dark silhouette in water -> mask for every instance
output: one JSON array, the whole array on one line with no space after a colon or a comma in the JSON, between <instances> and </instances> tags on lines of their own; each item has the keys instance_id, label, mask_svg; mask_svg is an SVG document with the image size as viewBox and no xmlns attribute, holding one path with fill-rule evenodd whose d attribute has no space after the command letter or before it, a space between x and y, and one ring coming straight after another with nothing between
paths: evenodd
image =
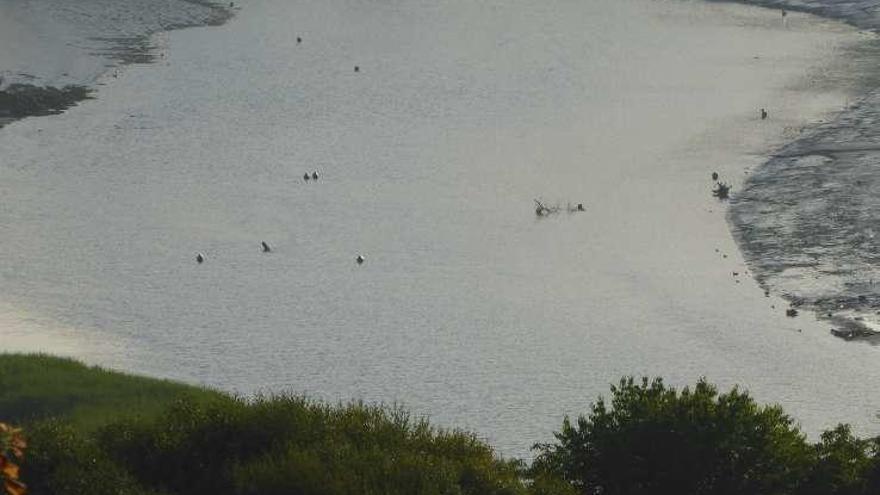
<instances>
[{"instance_id":1,"label":"dark silhouette in water","mask_svg":"<svg viewBox=\"0 0 880 495\"><path fill-rule=\"evenodd\" d=\"M354 66L354 72L360 72L360 67L358 66Z\"/></svg>"},{"instance_id":2,"label":"dark silhouette in water","mask_svg":"<svg viewBox=\"0 0 880 495\"><path fill-rule=\"evenodd\" d=\"M302 42L302 38L298 36L296 39L296 41L298 44Z\"/></svg>"},{"instance_id":3,"label":"dark silhouette in water","mask_svg":"<svg viewBox=\"0 0 880 495\"><path fill-rule=\"evenodd\" d=\"M717 172L713 172L712 175L712 179L713 181L717 181L719 176Z\"/></svg>"},{"instance_id":4,"label":"dark silhouette in water","mask_svg":"<svg viewBox=\"0 0 880 495\"><path fill-rule=\"evenodd\" d=\"M715 187L712 191L713 195L714 196L721 200L729 199L729 194L731 186L725 183L721 182L717 182Z\"/></svg>"},{"instance_id":5,"label":"dark silhouette in water","mask_svg":"<svg viewBox=\"0 0 880 495\"><path fill-rule=\"evenodd\" d=\"M548 215L552 213L556 213L559 209L558 207L551 208L546 206L541 202L536 199L534 201L536 205L535 211L537 216L542 217Z\"/></svg>"},{"instance_id":6,"label":"dark silhouette in water","mask_svg":"<svg viewBox=\"0 0 880 495\"><path fill-rule=\"evenodd\" d=\"M583 203L579 203L577 206L577 211L585 211Z\"/></svg>"},{"instance_id":7,"label":"dark silhouette in water","mask_svg":"<svg viewBox=\"0 0 880 495\"><path fill-rule=\"evenodd\" d=\"M262 246L262 251L265 253L271 252L271 247L264 241L261 242Z\"/></svg>"},{"instance_id":8,"label":"dark silhouette in water","mask_svg":"<svg viewBox=\"0 0 880 495\"><path fill-rule=\"evenodd\" d=\"M763 120L767 119L769 114L768 113L763 107L761 110L761 119Z\"/></svg>"},{"instance_id":9,"label":"dark silhouette in water","mask_svg":"<svg viewBox=\"0 0 880 495\"><path fill-rule=\"evenodd\" d=\"M312 179L317 181L319 176L318 175L318 174L315 170L312 174Z\"/></svg>"},{"instance_id":10,"label":"dark silhouette in water","mask_svg":"<svg viewBox=\"0 0 880 495\"><path fill-rule=\"evenodd\" d=\"M360 255L359 254L356 258L356 262L359 264L363 264L365 260L364 256Z\"/></svg>"},{"instance_id":11,"label":"dark silhouette in water","mask_svg":"<svg viewBox=\"0 0 880 495\"><path fill-rule=\"evenodd\" d=\"M787 16L787 13L785 9L782 9L781 12L781 14L783 18Z\"/></svg>"},{"instance_id":12,"label":"dark silhouette in water","mask_svg":"<svg viewBox=\"0 0 880 495\"><path fill-rule=\"evenodd\" d=\"M203 263L205 259L203 255L201 253L197 253L196 260L199 264Z\"/></svg>"},{"instance_id":13,"label":"dark silhouette in water","mask_svg":"<svg viewBox=\"0 0 880 495\"><path fill-rule=\"evenodd\" d=\"M310 179L310 177L308 173L305 173L303 177L303 178L305 181L309 181Z\"/></svg>"}]
</instances>

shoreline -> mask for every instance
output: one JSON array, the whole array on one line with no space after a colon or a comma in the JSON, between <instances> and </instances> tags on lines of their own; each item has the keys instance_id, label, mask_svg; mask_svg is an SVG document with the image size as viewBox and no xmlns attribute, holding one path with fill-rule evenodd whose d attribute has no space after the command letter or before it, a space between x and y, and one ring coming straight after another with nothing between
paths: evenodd
<instances>
[{"instance_id":1,"label":"shoreline","mask_svg":"<svg viewBox=\"0 0 880 495\"><path fill-rule=\"evenodd\" d=\"M880 15L876 14L871 17L870 13L872 8L876 8L876 4L869 1L838 3L830 3L826 0L705 0L714 3L733 3L763 7L771 9L784 9L788 11L805 13L829 19L843 21L859 29L875 31L880 30Z\"/></svg>"},{"instance_id":2,"label":"shoreline","mask_svg":"<svg viewBox=\"0 0 880 495\"><path fill-rule=\"evenodd\" d=\"M24 21L24 24L45 22L52 27L35 34L28 33L19 46L11 39L14 54L0 55L0 128L23 118L59 114L85 100L92 98L102 78L111 71L135 63L152 63L156 61L156 47L152 39L157 34L179 29L222 25L234 17L234 7L205 0L175 0L176 3L147 1L142 3L138 18L118 22L104 1L77 2L75 7L66 6L62 9L55 0L43 0L24 6L15 1L0 0L0 10L11 24ZM40 11L53 19L33 19L35 11ZM10 28L13 38L21 34Z\"/></svg>"},{"instance_id":3,"label":"shoreline","mask_svg":"<svg viewBox=\"0 0 880 495\"><path fill-rule=\"evenodd\" d=\"M835 114L828 121L808 125L796 139L787 142L772 154L749 176L731 202L727 217L734 239L759 285L766 290L780 294L794 308L810 309L820 321L831 325L830 335L846 340L860 340L880 345L880 290L875 281L880 281L873 253L876 247L870 220L879 213L868 198L876 190L870 174L871 164L880 159L880 132L873 129L873 122L880 112L880 94L875 83L880 76L876 71L858 75L860 89L855 102ZM846 23L859 29L880 35L880 15L870 15L869 5L828 4L820 0L707 0L722 3L734 3L803 12ZM877 38L865 42L863 57L872 60L880 58Z\"/></svg>"}]
</instances>

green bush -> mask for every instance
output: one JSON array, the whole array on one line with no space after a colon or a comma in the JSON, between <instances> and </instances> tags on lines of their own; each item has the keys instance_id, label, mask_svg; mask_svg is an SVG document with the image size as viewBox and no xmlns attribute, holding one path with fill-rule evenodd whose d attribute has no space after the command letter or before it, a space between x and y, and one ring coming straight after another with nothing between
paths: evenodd
<instances>
[{"instance_id":1,"label":"green bush","mask_svg":"<svg viewBox=\"0 0 880 495\"><path fill-rule=\"evenodd\" d=\"M54 420L33 424L27 429L28 447L27 456L22 464L21 477L27 483L29 494L40 495L146 495L157 493L142 488L130 475L107 456L93 440L81 434L73 426Z\"/></svg>"},{"instance_id":2,"label":"green bush","mask_svg":"<svg viewBox=\"0 0 880 495\"><path fill-rule=\"evenodd\" d=\"M612 389L609 403L600 398L585 416L565 420L553 443L536 445L537 457L528 469L521 461L501 459L487 444L468 432L440 430L402 410L356 404L332 406L299 397L281 396L246 400L207 390L110 372L44 356L0 356L0 419L23 420L29 448L21 463L21 477L32 495L191 495L212 494L251 495L421 494L482 495L621 495L875 495L880 493L880 439L860 439L844 424L826 432L812 445L779 406L761 406L737 388L723 394L704 381L678 391L659 380L625 378Z\"/></svg>"},{"instance_id":3,"label":"green bush","mask_svg":"<svg viewBox=\"0 0 880 495\"><path fill-rule=\"evenodd\" d=\"M814 446L816 458L812 469L801 490L799 495L855 495L880 493L880 457L878 457L878 439L865 440L854 437L848 425L839 425L835 429L824 432L821 436L820 442Z\"/></svg>"},{"instance_id":4,"label":"green bush","mask_svg":"<svg viewBox=\"0 0 880 495\"><path fill-rule=\"evenodd\" d=\"M613 388L610 406L600 399L593 405L589 415L579 417L574 424L567 418L554 443L535 446L539 454L533 467L534 472L555 473L567 480L581 493L610 495L625 494L776 494L793 493L810 472L813 462L812 452L804 436L778 406L759 406L745 393L735 389L720 396L715 388L704 381L699 381L693 389L685 388L680 392L664 385L661 379L636 381L627 377Z\"/></svg>"},{"instance_id":5,"label":"green bush","mask_svg":"<svg viewBox=\"0 0 880 495\"><path fill-rule=\"evenodd\" d=\"M526 494L521 462L500 460L488 445L466 432L439 430L401 410L353 404L346 406L330 406L298 397L270 397L247 401L209 390L87 367L74 361L41 355L0 355L0 419L22 421L32 448L22 463L22 476L33 494L59 495L100 494L135 495L152 493L185 494L321 494L325 493L428 494Z\"/></svg>"},{"instance_id":6,"label":"green bush","mask_svg":"<svg viewBox=\"0 0 880 495\"><path fill-rule=\"evenodd\" d=\"M406 412L357 404L333 407L294 397L277 397L249 402L230 398L207 403L181 400L164 414L152 419L125 419L99 430L97 437L101 448L146 486L181 494L407 494L525 494L519 463L497 459L492 449L469 434L436 430L423 420L413 421Z\"/></svg>"}]
</instances>

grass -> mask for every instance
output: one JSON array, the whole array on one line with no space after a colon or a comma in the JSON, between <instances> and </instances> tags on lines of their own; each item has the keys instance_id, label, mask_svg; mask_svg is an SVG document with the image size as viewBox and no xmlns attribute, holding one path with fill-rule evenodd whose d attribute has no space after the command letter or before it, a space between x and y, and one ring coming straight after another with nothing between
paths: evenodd
<instances>
[{"instance_id":1,"label":"grass","mask_svg":"<svg viewBox=\"0 0 880 495\"><path fill-rule=\"evenodd\" d=\"M73 360L38 354L27 355L11 354L0 354L0 421L15 423L26 423L53 417L62 417L77 427L92 430L112 420L128 414L155 415L176 401L185 398L195 401L204 401L221 397L221 393L207 389L168 381L136 376L90 367Z\"/></svg>"},{"instance_id":2,"label":"grass","mask_svg":"<svg viewBox=\"0 0 880 495\"><path fill-rule=\"evenodd\" d=\"M490 446L466 431L437 429L423 419L411 417L406 411L356 403L334 406L295 396L260 397L248 400L207 389L113 372L80 364L72 360L41 355L0 355L0 421L23 425L29 444L20 474L32 493L53 495L248 494L481 494L514 495L536 493L524 479L523 463L498 457Z\"/></svg>"}]
</instances>

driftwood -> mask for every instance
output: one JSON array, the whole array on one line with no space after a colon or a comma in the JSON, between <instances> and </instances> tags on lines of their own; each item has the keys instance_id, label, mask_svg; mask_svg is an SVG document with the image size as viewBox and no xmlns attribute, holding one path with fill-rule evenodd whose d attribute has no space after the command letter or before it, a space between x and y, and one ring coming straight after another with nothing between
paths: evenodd
<instances>
[{"instance_id":1,"label":"driftwood","mask_svg":"<svg viewBox=\"0 0 880 495\"><path fill-rule=\"evenodd\" d=\"M537 199L534 200L536 207L536 215L540 217L549 215L560 211L560 208L557 206L547 206Z\"/></svg>"},{"instance_id":2,"label":"driftwood","mask_svg":"<svg viewBox=\"0 0 880 495\"><path fill-rule=\"evenodd\" d=\"M535 211L537 216L542 217L555 213L557 213L564 210L570 213L581 212L586 211L583 203L579 203L575 205L568 203L564 209L559 206L550 206L545 204L536 198L534 201L536 206Z\"/></svg>"}]
</instances>

